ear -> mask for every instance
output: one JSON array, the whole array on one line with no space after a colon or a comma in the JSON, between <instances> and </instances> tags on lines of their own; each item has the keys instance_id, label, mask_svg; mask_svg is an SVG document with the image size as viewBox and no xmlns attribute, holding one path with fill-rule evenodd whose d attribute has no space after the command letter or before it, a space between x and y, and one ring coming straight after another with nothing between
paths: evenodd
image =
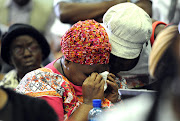
<instances>
[{"instance_id":1,"label":"ear","mask_svg":"<svg viewBox=\"0 0 180 121\"><path fill-rule=\"evenodd\" d=\"M69 68L69 67L72 63L72 62L66 59L64 61L64 65L68 70Z\"/></svg>"},{"instance_id":2,"label":"ear","mask_svg":"<svg viewBox=\"0 0 180 121\"><path fill-rule=\"evenodd\" d=\"M69 69L69 68L72 63L72 62L66 59L65 58L63 55L62 59L61 63L62 63L63 68L68 69Z\"/></svg>"}]
</instances>

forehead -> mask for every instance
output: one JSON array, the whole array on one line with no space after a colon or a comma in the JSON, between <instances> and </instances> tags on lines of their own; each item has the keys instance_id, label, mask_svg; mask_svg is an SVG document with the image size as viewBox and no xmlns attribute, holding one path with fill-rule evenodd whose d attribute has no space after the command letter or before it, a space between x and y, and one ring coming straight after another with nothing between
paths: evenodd
<instances>
[{"instance_id":1,"label":"forehead","mask_svg":"<svg viewBox=\"0 0 180 121\"><path fill-rule=\"evenodd\" d=\"M109 68L108 64L98 64L90 65L80 64L74 63L75 68L80 71L85 73L89 73L96 72L101 73L101 72L109 70Z\"/></svg>"},{"instance_id":2,"label":"forehead","mask_svg":"<svg viewBox=\"0 0 180 121\"><path fill-rule=\"evenodd\" d=\"M21 44L23 44L21 45L28 43L26 44L31 43L38 43L37 40L32 37L28 35L21 35L13 39L12 43L10 44L13 45L19 44L17 45Z\"/></svg>"},{"instance_id":3,"label":"forehead","mask_svg":"<svg viewBox=\"0 0 180 121\"><path fill-rule=\"evenodd\" d=\"M112 69L116 69L117 70L118 68L118 71L127 71L135 67L139 59L139 57L138 57L134 59L126 59L119 57L116 56L112 54L110 56L110 66L114 68L110 68Z\"/></svg>"}]
</instances>

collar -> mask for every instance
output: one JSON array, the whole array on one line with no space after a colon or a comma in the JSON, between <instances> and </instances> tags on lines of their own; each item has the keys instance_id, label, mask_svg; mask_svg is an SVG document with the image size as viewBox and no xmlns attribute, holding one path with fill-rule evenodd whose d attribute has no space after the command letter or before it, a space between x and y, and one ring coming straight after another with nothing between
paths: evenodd
<instances>
[{"instance_id":1,"label":"collar","mask_svg":"<svg viewBox=\"0 0 180 121\"><path fill-rule=\"evenodd\" d=\"M17 7L21 9L27 10L28 11L32 10L33 5L33 1L32 0L28 1L30 2L28 3L22 7L20 7L12 0L6 0L5 5L5 6L9 8L13 6L13 7Z\"/></svg>"}]
</instances>

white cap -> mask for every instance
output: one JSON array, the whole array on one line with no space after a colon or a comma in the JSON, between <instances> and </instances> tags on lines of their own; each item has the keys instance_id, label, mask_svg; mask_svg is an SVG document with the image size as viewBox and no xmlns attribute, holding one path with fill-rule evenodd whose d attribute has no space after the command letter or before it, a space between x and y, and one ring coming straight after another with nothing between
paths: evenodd
<instances>
[{"instance_id":1,"label":"white cap","mask_svg":"<svg viewBox=\"0 0 180 121\"><path fill-rule=\"evenodd\" d=\"M104 15L103 18L103 23L107 31L112 48L111 53L116 56L127 59L133 59L139 56L140 53L143 47L143 44L147 42L150 38L152 33L152 22L150 17L149 16L143 9L132 3L126 2L128 3L121 3L111 7Z\"/></svg>"}]
</instances>

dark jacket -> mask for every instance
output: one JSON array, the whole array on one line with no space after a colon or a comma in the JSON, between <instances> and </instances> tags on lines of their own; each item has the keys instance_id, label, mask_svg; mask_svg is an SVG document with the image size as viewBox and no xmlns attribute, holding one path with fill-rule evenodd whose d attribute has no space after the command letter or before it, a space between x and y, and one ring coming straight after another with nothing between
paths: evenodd
<instances>
[{"instance_id":1,"label":"dark jacket","mask_svg":"<svg viewBox=\"0 0 180 121\"><path fill-rule=\"evenodd\" d=\"M3 110L7 110L5 109L8 108L8 103L11 103L10 107L12 114L6 115L8 116L12 116L12 121L58 121L57 118L57 116L54 111L48 104L46 101L41 99L28 96L19 94L14 91L9 89L5 89L3 88L7 93L9 97L8 98L8 102L4 108L3 109ZM0 113L2 112L1 110ZM1 116L0 119L1 121Z\"/></svg>"}]
</instances>

